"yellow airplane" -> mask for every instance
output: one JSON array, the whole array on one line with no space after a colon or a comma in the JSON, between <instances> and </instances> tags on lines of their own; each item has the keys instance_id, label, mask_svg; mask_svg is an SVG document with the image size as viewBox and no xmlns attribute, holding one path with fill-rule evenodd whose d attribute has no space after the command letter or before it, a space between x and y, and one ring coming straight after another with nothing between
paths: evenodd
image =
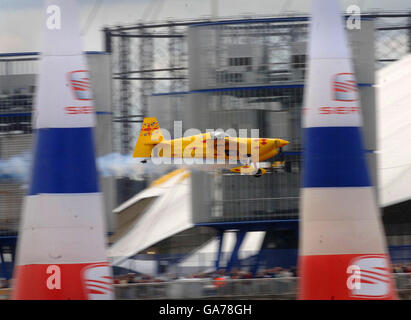
<instances>
[{"instance_id":1,"label":"yellow airplane","mask_svg":"<svg viewBox=\"0 0 411 320\"><path fill-rule=\"evenodd\" d=\"M230 169L233 172L260 177L268 171L263 168L258 168L258 163L264 161L273 157L279 153L280 148L289 144L289 142L283 139L261 138L243 138L231 137L223 132L209 132L177 139L165 140L156 118L153 117L144 119L136 145L133 153L133 157L138 158L150 158L154 157L175 158L191 158L214 159L226 161L231 160L243 161L244 165ZM272 166L277 168L279 164L277 160Z\"/></svg>"}]
</instances>

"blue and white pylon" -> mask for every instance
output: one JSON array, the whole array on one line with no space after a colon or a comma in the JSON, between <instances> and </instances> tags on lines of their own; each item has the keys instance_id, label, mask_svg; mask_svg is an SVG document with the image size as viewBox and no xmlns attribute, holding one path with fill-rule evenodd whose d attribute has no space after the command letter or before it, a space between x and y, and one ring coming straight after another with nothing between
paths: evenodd
<instances>
[{"instance_id":1,"label":"blue and white pylon","mask_svg":"<svg viewBox=\"0 0 411 320\"><path fill-rule=\"evenodd\" d=\"M95 157L95 150L93 134L95 123L93 100L90 81L82 48L76 0L47 0L45 4L44 35L44 44L39 71L35 114L33 122L35 130L34 155L31 178L28 194L25 198L17 250L17 261L14 273L13 299L113 299L112 276L111 268L107 262L106 253L102 195L99 191Z\"/></svg>"},{"instance_id":2,"label":"blue and white pylon","mask_svg":"<svg viewBox=\"0 0 411 320\"><path fill-rule=\"evenodd\" d=\"M312 12L309 36L308 63L308 74L305 87L303 117L304 151L303 155L304 165L300 202L299 291L299 299L392 299L396 298L384 233L374 192L367 166L362 134L362 116L358 89L353 69L351 55L346 37L343 18L337 0L312 0Z\"/></svg>"}]
</instances>

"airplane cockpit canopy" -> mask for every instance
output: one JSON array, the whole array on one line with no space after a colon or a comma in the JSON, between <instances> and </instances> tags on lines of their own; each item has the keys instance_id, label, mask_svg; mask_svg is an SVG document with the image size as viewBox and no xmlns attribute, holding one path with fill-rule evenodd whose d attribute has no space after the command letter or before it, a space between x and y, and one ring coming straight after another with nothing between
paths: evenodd
<instances>
[{"instance_id":1,"label":"airplane cockpit canopy","mask_svg":"<svg viewBox=\"0 0 411 320\"><path fill-rule=\"evenodd\" d=\"M227 137L231 137L230 135L223 131L219 131L215 132L211 132L210 135L211 139L214 140L223 140Z\"/></svg>"}]
</instances>

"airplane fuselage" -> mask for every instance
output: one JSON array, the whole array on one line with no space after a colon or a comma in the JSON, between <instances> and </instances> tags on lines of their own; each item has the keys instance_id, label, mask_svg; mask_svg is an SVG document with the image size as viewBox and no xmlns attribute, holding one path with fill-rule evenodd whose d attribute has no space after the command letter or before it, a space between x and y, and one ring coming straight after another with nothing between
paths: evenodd
<instances>
[{"instance_id":1,"label":"airplane fuselage","mask_svg":"<svg viewBox=\"0 0 411 320\"><path fill-rule=\"evenodd\" d=\"M290 143L286 140L273 138L251 138L231 137L223 132L209 132L175 139L165 140L156 118L153 117L144 119L136 145L133 153L133 157L138 158L144 158L143 163L147 161L146 158L159 158L200 159L207 159L200 165L214 165L237 164L238 160L245 165L230 169L233 172L244 174L253 174L258 177L268 172L257 164L273 157L279 153L280 148ZM185 161L187 164L192 161Z\"/></svg>"},{"instance_id":2,"label":"airplane fuselage","mask_svg":"<svg viewBox=\"0 0 411 320\"><path fill-rule=\"evenodd\" d=\"M279 148L283 145L283 140L279 139L261 138L248 138L226 137L220 140L215 140L211 139L210 133L202 133L204 134L169 140L164 140L156 145L157 151L156 156L160 157L183 158L192 158L238 160L244 159L248 157L252 162L258 162L266 160L273 157L279 152Z\"/></svg>"}]
</instances>

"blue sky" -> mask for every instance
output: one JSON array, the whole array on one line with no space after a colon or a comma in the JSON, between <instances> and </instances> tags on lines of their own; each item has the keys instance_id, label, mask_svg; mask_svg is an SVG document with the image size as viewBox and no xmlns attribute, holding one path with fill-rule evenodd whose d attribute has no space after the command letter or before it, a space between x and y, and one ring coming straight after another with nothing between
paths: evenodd
<instances>
[{"instance_id":1,"label":"blue sky","mask_svg":"<svg viewBox=\"0 0 411 320\"><path fill-rule=\"evenodd\" d=\"M205 17L211 15L211 0L79 0L81 15L81 28L88 26L84 41L86 50L102 50L101 30L104 26L136 23L143 18L147 21L170 19L183 19ZM0 52L10 52L37 51L41 50L41 23L43 0L0 0ZM281 12L308 12L310 0L218 0L218 14L223 17L243 15L266 15L277 14ZM363 11L380 8L386 10L411 10L411 0L340 0L344 9L351 4L359 5ZM92 20L89 18L96 1L101 1L100 5Z\"/></svg>"}]
</instances>

